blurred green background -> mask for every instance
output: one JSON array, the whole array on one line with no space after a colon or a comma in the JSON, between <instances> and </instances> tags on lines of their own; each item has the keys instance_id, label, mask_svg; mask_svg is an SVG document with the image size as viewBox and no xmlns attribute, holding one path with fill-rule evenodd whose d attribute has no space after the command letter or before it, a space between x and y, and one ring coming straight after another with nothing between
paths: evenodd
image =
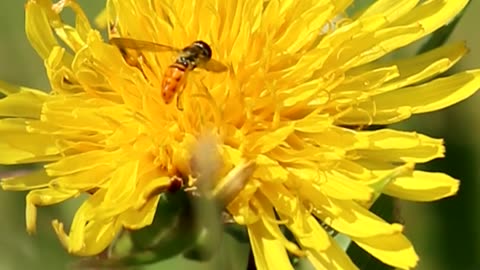
<instances>
[{"instance_id":1,"label":"blurred green background","mask_svg":"<svg viewBox=\"0 0 480 270\"><path fill-rule=\"evenodd\" d=\"M480 201L479 157L480 153L480 93L467 100L443 111L413 117L413 118L394 127L398 129L418 131L434 137L444 138L447 150L447 158L432 162L423 168L428 170L445 172L456 178L461 180L461 188L457 196L433 203L399 202L400 218L405 222L406 233L414 244L421 259L418 269L435 269L439 270L454 269L480 269L480 213L479 209ZM56 218L68 222L77 202L71 202L60 207L46 207L40 209L36 236L29 236L25 231L24 209L25 205L25 193L0 192L0 270L37 269L64 269L70 258L63 249L54 235L49 221ZM48 89L48 84L41 59L36 54L27 41L24 30L24 1L0 1L0 10L4 10L0 19L0 80L41 89ZM448 73L480 67L480 31L477 24L480 11L480 1L472 1L471 5L459 23L449 40L466 40L471 52ZM227 238L227 243L221 254L210 264L198 264L176 259L162 263L150 269L183 269L190 267L197 269L223 269L227 265L232 269L245 269L245 259L247 255L240 245ZM104 1L85 0L79 1L91 19L100 11ZM404 56L415 52L415 47L397 53ZM238 261L232 264L227 261Z\"/></svg>"}]
</instances>

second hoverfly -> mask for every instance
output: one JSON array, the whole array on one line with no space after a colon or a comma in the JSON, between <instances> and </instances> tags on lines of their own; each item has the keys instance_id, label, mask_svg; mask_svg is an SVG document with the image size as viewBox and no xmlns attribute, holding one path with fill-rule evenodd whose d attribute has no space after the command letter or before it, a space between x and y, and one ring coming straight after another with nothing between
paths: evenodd
<instances>
[{"instance_id":1,"label":"second hoverfly","mask_svg":"<svg viewBox=\"0 0 480 270\"><path fill-rule=\"evenodd\" d=\"M110 43L123 50L128 49L164 52L170 51L176 52L178 55L174 63L169 66L166 70L163 77L161 87L161 94L164 101L167 104L171 103L176 93L177 95L177 101L186 79L187 73L198 67L213 72L223 72L228 69L225 65L218 61L212 59L212 51L210 46L204 41L195 41L190 45L182 49L175 48L170 46L147 41L125 38L116 37L110 39Z\"/></svg>"}]
</instances>

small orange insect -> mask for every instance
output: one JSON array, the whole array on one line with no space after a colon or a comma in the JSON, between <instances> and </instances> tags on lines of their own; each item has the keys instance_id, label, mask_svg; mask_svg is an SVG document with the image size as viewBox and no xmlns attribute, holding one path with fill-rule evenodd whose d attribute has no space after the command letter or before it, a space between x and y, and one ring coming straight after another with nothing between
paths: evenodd
<instances>
[{"instance_id":1,"label":"small orange insect","mask_svg":"<svg viewBox=\"0 0 480 270\"><path fill-rule=\"evenodd\" d=\"M177 95L177 103L181 94L185 81L188 72L192 71L198 67L213 72L223 72L228 69L225 65L218 61L212 59L212 51L210 46L205 42L200 40L194 42L190 45L182 49L175 48L170 46L147 41L125 38L116 37L110 39L110 43L122 49L130 49L152 51L170 51L177 52L178 55L174 63L169 66L166 70L163 77L161 89L162 98L166 104L171 103L176 93Z\"/></svg>"}]
</instances>

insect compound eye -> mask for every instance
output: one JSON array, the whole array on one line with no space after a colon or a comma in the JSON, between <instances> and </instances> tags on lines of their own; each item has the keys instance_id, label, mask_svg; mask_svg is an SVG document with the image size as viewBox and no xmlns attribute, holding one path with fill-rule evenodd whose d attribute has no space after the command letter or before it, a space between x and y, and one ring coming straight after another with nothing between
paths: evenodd
<instances>
[{"instance_id":1,"label":"insect compound eye","mask_svg":"<svg viewBox=\"0 0 480 270\"><path fill-rule=\"evenodd\" d=\"M212 51L210 46L205 42L200 40L201 41L195 41L192 45L197 47L201 49L204 56L208 58L209 60L212 56Z\"/></svg>"}]
</instances>

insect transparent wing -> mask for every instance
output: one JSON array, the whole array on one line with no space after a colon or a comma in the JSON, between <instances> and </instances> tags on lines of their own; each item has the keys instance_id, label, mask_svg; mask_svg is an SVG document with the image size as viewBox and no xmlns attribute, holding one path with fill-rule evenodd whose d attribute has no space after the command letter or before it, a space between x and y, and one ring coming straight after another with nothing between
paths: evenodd
<instances>
[{"instance_id":1,"label":"insect transparent wing","mask_svg":"<svg viewBox=\"0 0 480 270\"><path fill-rule=\"evenodd\" d=\"M150 51L162 52L163 51L171 51L178 52L181 50L176 48L166 45L156 43L147 41L133 39L129 38L116 37L110 39L110 44L114 45L120 48L129 49L141 50Z\"/></svg>"},{"instance_id":2,"label":"insect transparent wing","mask_svg":"<svg viewBox=\"0 0 480 270\"><path fill-rule=\"evenodd\" d=\"M201 65L201 67L209 71L214 72L221 73L219 72L224 72L228 70L228 67L222 63L216 60L212 59L209 60L209 61Z\"/></svg>"}]
</instances>

